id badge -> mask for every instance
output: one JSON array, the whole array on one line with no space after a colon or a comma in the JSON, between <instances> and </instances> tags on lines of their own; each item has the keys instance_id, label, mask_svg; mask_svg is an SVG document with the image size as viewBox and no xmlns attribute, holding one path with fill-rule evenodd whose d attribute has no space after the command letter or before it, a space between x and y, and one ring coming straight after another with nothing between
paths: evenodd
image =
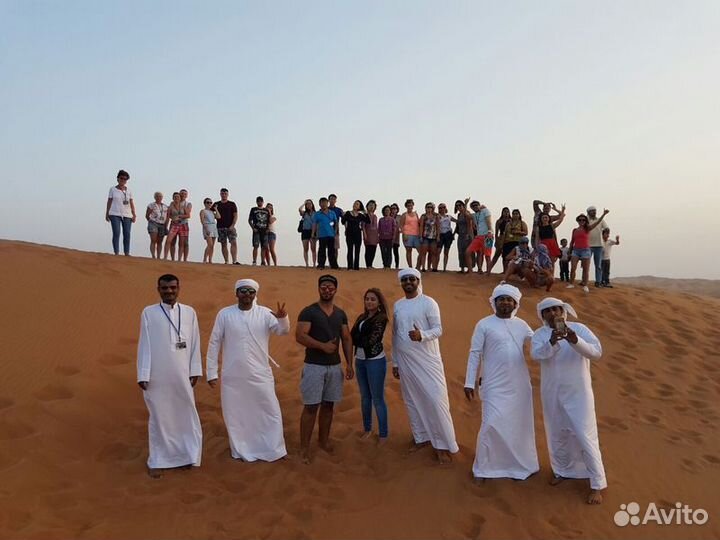
<instances>
[{"instance_id":1,"label":"id badge","mask_svg":"<svg viewBox=\"0 0 720 540\"><path fill-rule=\"evenodd\" d=\"M123 201L123 205L129 205L129 201L125 200Z\"/></svg>"},{"instance_id":2,"label":"id badge","mask_svg":"<svg viewBox=\"0 0 720 540\"><path fill-rule=\"evenodd\" d=\"M187 343L184 341L178 341L180 342L176 342L176 349L186 349L187 347Z\"/></svg>"}]
</instances>

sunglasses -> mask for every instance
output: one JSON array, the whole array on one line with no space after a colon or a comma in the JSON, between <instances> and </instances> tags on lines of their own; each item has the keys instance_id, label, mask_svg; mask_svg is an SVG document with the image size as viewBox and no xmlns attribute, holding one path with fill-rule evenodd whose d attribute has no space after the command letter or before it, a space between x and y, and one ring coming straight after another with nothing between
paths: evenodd
<instances>
[{"instance_id":1,"label":"sunglasses","mask_svg":"<svg viewBox=\"0 0 720 540\"><path fill-rule=\"evenodd\" d=\"M256 293L256 290L252 288L246 287L241 287L236 290L243 294L249 294L251 295Z\"/></svg>"},{"instance_id":2,"label":"sunglasses","mask_svg":"<svg viewBox=\"0 0 720 540\"><path fill-rule=\"evenodd\" d=\"M408 281L413 282L417 281L417 278L413 276L408 276L400 279L401 282L406 282Z\"/></svg>"},{"instance_id":3,"label":"sunglasses","mask_svg":"<svg viewBox=\"0 0 720 540\"><path fill-rule=\"evenodd\" d=\"M204 201L204 204L212 204L212 201Z\"/></svg>"}]
</instances>

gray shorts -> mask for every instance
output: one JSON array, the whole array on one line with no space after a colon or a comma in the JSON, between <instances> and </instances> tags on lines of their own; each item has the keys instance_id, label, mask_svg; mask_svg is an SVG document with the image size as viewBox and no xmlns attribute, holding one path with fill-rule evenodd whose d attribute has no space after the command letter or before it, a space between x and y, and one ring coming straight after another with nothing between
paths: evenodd
<instances>
[{"instance_id":1,"label":"gray shorts","mask_svg":"<svg viewBox=\"0 0 720 540\"><path fill-rule=\"evenodd\" d=\"M306 363L303 368L300 387L302 397L304 405L313 405L321 403L322 401L333 402L338 402L342 400L342 395L344 376L341 364L329 365L324 365L310 364Z\"/></svg>"},{"instance_id":2,"label":"gray shorts","mask_svg":"<svg viewBox=\"0 0 720 540\"><path fill-rule=\"evenodd\" d=\"M149 234L157 234L159 238L161 238L167 235L167 230L164 224L159 223L152 221L148 221L147 229Z\"/></svg>"}]
</instances>

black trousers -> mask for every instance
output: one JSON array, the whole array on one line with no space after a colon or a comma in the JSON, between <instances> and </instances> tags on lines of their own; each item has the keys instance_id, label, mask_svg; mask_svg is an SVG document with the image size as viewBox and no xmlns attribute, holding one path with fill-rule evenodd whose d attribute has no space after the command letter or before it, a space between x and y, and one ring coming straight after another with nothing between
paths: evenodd
<instances>
[{"instance_id":1,"label":"black trousers","mask_svg":"<svg viewBox=\"0 0 720 540\"><path fill-rule=\"evenodd\" d=\"M372 268L373 264L376 254L377 249L377 245L371 245L365 244L365 260L366 268Z\"/></svg>"},{"instance_id":2,"label":"black trousers","mask_svg":"<svg viewBox=\"0 0 720 540\"><path fill-rule=\"evenodd\" d=\"M602 284L606 285L610 283L609 278L610 280L610 262L612 262L608 259L603 259L601 264L602 270Z\"/></svg>"},{"instance_id":3,"label":"black trousers","mask_svg":"<svg viewBox=\"0 0 720 540\"><path fill-rule=\"evenodd\" d=\"M362 235L359 231L357 234L346 234L346 243L348 252L347 255L347 268L350 269L359 270L359 266L360 248L362 244Z\"/></svg>"},{"instance_id":4,"label":"black trousers","mask_svg":"<svg viewBox=\"0 0 720 540\"><path fill-rule=\"evenodd\" d=\"M393 245L392 240L380 240L380 248L383 268L391 268L392 262L392 253Z\"/></svg>"},{"instance_id":5,"label":"black trousers","mask_svg":"<svg viewBox=\"0 0 720 540\"><path fill-rule=\"evenodd\" d=\"M318 239L318 268L325 268L326 260L329 260L330 267L334 269L338 269L335 247L335 237L322 237Z\"/></svg>"},{"instance_id":6,"label":"black trousers","mask_svg":"<svg viewBox=\"0 0 720 540\"><path fill-rule=\"evenodd\" d=\"M399 255L399 244L393 244L393 255L395 264L395 268L398 269L399 267L400 256Z\"/></svg>"},{"instance_id":7,"label":"black trousers","mask_svg":"<svg viewBox=\"0 0 720 540\"><path fill-rule=\"evenodd\" d=\"M559 261L560 271L560 277L561 281L569 281L569 265L570 265L569 261L561 261L563 260Z\"/></svg>"}]
</instances>

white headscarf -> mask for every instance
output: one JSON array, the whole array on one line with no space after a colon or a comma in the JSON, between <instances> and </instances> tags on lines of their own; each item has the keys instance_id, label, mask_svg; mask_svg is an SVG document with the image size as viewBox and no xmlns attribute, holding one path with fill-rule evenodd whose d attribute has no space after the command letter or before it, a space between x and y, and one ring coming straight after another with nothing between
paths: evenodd
<instances>
[{"instance_id":1,"label":"white headscarf","mask_svg":"<svg viewBox=\"0 0 720 540\"><path fill-rule=\"evenodd\" d=\"M418 292L421 296L423 293L421 277L421 273L417 269L413 268L404 268L398 272L398 278L400 281L404 277L408 276L412 276L416 277L419 283L418 286Z\"/></svg>"},{"instance_id":2,"label":"white headscarf","mask_svg":"<svg viewBox=\"0 0 720 540\"><path fill-rule=\"evenodd\" d=\"M553 297L549 297L544 299L537 304L537 314L542 323L547 326L549 324L542 318L542 311L546 309L558 306L563 308L564 312L563 319L567 319L568 314L577 319L577 314L571 305Z\"/></svg>"},{"instance_id":3,"label":"white headscarf","mask_svg":"<svg viewBox=\"0 0 720 540\"><path fill-rule=\"evenodd\" d=\"M256 292L253 302L254 307L257 303L257 299L259 292L260 285L254 280L248 278L246 279L241 279L236 281L234 291L237 292L237 289L241 287L252 287Z\"/></svg>"},{"instance_id":4,"label":"white headscarf","mask_svg":"<svg viewBox=\"0 0 720 540\"><path fill-rule=\"evenodd\" d=\"M505 283L506 284L501 284L495 287L489 299L493 311L496 312L495 300L499 297L504 296L508 296L514 299L516 303L516 306L512 313L513 318L518 311L522 294L518 288L512 285Z\"/></svg>"}]
</instances>

